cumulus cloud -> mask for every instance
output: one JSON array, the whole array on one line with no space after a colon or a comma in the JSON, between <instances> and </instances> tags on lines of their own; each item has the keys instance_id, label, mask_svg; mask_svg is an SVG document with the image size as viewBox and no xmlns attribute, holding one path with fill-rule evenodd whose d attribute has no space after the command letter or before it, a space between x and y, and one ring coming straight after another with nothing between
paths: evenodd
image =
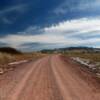
<instances>
[{"instance_id":1,"label":"cumulus cloud","mask_svg":"<svg viewBox=\"0 0 100 100\"><path fill-rule=\"evenodd\" d=\"M65 47L72 46L92 46L97 47L96 43L97 44L100 43L100 18L80 18L82 19L78 19L67 21L61 22L55 25L49 26L51 27L46 27L39 30L38 31L42 33L40 34L33 34L29 32L33 32L38 28L30 26L27 30L23 32L20 32L20 34L14 35L8 35L4 37L0 38L0 42L5 43L11 46L18 48L27 48L24 44L31 44L38 43L42 45L37 47L40 49L47 48ZM84 38L84 39L82 38L83 36ZM29 33L31 34L26 34Z\"/></svg>"},{"instance_id":2,"label":"cumulus cloud","mask_svg":"<svg viewBox=\"0 0 100 100\"><path fill-rule=\"evenodd\" d=\"M82 35L91 35L89 36L94 35L99 35L100 33L100 18L80 18L82 19L78 19L67 21L62 22L56 25L51 25L53 26L44 28L45 33L54 34L61 34L69 36Z\"/></svg>"}]
</instances>

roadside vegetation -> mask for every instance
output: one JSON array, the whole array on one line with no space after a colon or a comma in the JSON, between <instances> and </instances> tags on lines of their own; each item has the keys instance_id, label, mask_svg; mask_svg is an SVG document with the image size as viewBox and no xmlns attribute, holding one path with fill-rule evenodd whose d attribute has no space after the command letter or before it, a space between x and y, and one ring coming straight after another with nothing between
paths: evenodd
<instances>
[{"instance_id":1,"label":"roadside vegetation","mask_svg":"<svg viewBox=\"0 0 100 100\"><path fill-rule=\"evenodd\" d=\"M45 55L46 54L43 54L39 52L23 53L22 52L17 50L13 48L7 47L2 47L4 48L0 48L0 64L8 64L8 63L22 60L33 60L41 57Z\"/></svg>"},{"instance_id":2,"label":"roadside vegetation","mask_svg":"<svg viewBox=\"0 0 100 100\"><path fill-rule=\"evenodd\" d=\"M100 62L100 52L96 53L98 52L67 52L63 54L66 55L70 57L78 57L91 60L91 61L96 62Z\"/></svg>"},{"instance_id":3,"label":"roadside vegetation","mask_svg":"<svg viewBox=\"0 0 100 100\"><path fill-rule=\"evenodd\" d=\"M46 54L38 53L30 53L16 54L2 53L0 53L0 64L6 64L12 62L23 60L34 60L44 56Z\"/></svg>"},{"instance_id":4,"label":"roadside vegetation","mask_svg":"<svg viewBox=\"0 0 100 100\"><path fill-rule=\"evenodd\" d=\"M63 54L68 57L68 56L77 62L83 65L96 74L96 76L100 78L100 52L67 52Z\"/></svg>"},{"instance_id":5,"label":"roadside vegetation","mask_svg":"<svg viewBox=\"0 0 100 100\"><path fill-rule=\"evenodd\" d=\"M4 49L0 49L0 74L4 74L3 73L9 70L11 70L15 68L15 65L13 63L17 64L15 63L19 62L23 62L28 61L34 60L33 61L45 56L46 55L39 52L25 53L23 53L12 48L2 48Z\"/></svg>"},{"instance_id":6,"label":"roadside vegetation","mask_svg":"<svg viewBox=\"0 0 100 100\"><path fill-rule=\"evenodd\" d=\"M34 61L40 58L45 56L45 54L39 53L30 53L16 54L2 53L0 53L0 74L2 74L6 72L14 69L15 67L16 69L16 63L21 63L19 62L23 63L28 61L32 61L30 60Z\"/></svg>"}]
</instances>

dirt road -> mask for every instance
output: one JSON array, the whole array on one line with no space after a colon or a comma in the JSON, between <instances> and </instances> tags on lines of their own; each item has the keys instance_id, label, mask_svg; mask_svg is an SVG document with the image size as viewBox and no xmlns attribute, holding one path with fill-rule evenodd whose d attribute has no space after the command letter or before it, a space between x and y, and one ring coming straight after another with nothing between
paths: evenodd
<instances>
[{"instance_id":1,"label":"dirt road","mask_svg":"<svg viewBox=\"0 0 100 100\"><path fill-rule=\"evenodd\" d=\"M100 100L100 80L96 79L95 76L85 69L78 64L68 58L66 58L60 55L53 55L42 58L35 62L31 62L20 65L13 71L11 71L5 74L0 76L0 100Z\"/></svg>"}]
</instances>

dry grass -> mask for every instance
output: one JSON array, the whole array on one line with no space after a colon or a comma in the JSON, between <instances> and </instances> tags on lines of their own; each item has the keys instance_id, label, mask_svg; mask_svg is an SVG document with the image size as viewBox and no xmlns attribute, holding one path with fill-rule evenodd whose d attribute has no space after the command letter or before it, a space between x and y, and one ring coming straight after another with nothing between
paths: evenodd
<instances>
[{"instance_id":1,"label":"dry grass","mask_svg":"<svg viewBox=\"0 0 100 100\"><path fill-rule=\"evenodd\" d=\"M17 61L30 60L36 60L40 58L45 56L45 54L39 53L31 53L17 54L12 54L4 53L0 53L0 74L2 74L6 72L14 69L15 68L17 68L13 65L9 65L9 63L16 62Z\"/></svg>"},{"instance_id":2,"label":"dry grass","mask_svg":"<svg viewBox=\"0 0 100 100\"><path fill-rule=\"evenodd\" d=\"M24 60L35 60L44 56L45 56L45 54L37 53L31 53L17 54L10 54L4 53L0 53L0 66L5 65L11 62L19 61Z\"/></svg>"},{"instance_id":3,"label":"dry grass","mask_svg":"<svg viewBox=\"0 0 100 100\"><path fill-rule=\"evenodd\" d=\"M15 56L10 55L12 54L0 53L0 64L3 64L8 63L14 60L15 58Z\"/></svg>"},{"instance_id":4,"label":"dry grass","mask_svg":"<svg viewBox=\"0 0 100 100\"><path fill-rule=\"evenodd\" d=\"M63 54L68 56L71 57L76 57L83 58L88 61L89 61L90 64L94 65L93 69L92 67L88 67L91 71L95 73L97 77L100 77L100 53L90 52L92 53L85 53L79 52L81 53L70 52L66 52L68 53Z\"/></svg>"},{"instance_id":5,"label":"dry grass","mask_svg":"<svg viewBox=\"0 0 100 100\"><path fill-rule=\"evenodd\" d=\"M88 59L94 62L100 62L100 53L81 53L83 52L78 53L72 52L68 52L70 53L65 53L65 55L72 57L78 57Z\"/></svg>"}]
</instances>

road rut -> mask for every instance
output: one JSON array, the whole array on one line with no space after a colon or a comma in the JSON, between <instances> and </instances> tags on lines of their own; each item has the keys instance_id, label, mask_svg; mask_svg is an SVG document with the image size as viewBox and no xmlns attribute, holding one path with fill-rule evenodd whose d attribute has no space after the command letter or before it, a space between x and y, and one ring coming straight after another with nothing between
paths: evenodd
<instances>
[{"instance_id":1,"label":"road rut","mask_svg":"<svg viewBox=\"0 0 100 100\"><path fill-rule=\"evenodd\" d=\"M4 75L0 76L0 100L100 100L100 83L99 79L98 79L89 72L85 70L83 70L81 66L76 63L75 63L68 58L66 58L60 55L52 55L40 59L34 62L30 62L24 65L20 65L17 69L11 72L9 72Z\"/></svg>"}]
</instances>

